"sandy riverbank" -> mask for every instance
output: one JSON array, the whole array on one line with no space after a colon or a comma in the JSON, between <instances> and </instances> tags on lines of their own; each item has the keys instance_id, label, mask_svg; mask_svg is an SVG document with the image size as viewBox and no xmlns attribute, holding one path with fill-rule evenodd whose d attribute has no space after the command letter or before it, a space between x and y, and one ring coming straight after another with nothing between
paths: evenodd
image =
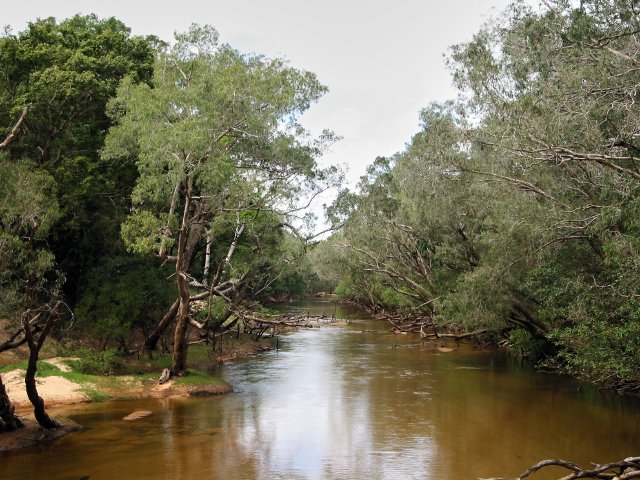
<instances>
[{"instance_id":1,"label":"sandy riverbank","mask_svg":"<svg viewBox=\"0 0 640 480\"><path fill-rule=\"evenodd\" d=\"M185 377L171 379L163 385L159 385L155 374L101 376L91 375L80 375L72 371L69 365L74 359L53 358L42 360L50 367L44 376L37 377L38 394L43 398L48 409L56 407L89 402L139 398L163 398L177 396L196 396L224 394L232 391L232 387L222 379L197 372ZM67 434L82 429L80 425L68 419L60 419L52 416L62 424L61 428L53 430L42 429L33 419L32 406L27 397L24 386L24 370L19 368L2 373L2 378L9 397L15 406L17 414L26 425L14 432L0 432L0 452L43 445Z\"/></svg>"},{"instance_id":2,"label":"sandy riverbank","mask_svg":"<svg viewBox=\"0 0 640 480\"><path fill-rule=\"evenodd\" d=\"M232 390L231 386L217 377L191 376L173 379L162 385L158 385L156 376L142 375L94 376L85 375L75 382L70 376L71 370L64 361L73 359L53 358L42 361L59 369L60 375L49 375L37 378L38 392L48 408L88 402L132 398L161 398L173 396L202 395L213 395L227 393ZM9 397L19 413L30 411L32 407L27 397L24 385L24 370L18 369L1 374Z\"/></svg>"}]
</instances>

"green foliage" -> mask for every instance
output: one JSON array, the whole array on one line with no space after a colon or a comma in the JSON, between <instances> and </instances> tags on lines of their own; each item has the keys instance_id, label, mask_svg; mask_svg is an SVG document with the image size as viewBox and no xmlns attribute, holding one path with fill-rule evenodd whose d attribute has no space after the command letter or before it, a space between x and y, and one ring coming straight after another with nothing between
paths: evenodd
<instances>
[{"instance_id":1,"label":"green foliage","mask_svg":"<svg viewBox=\"0 0 640 480\"><path fill-rule=\"evenodd\" d=\"M33 164L27 161L13 162L0 152L0 315L16 319L24 309L37 307L48 302L57 295L62 276L56 271L56 264L54 256L43 240L49 232L59 215L53 179L45 172L33 171Z\"/></svg>"},{"instance_id":2,"label":"green foliage","mask_svg":"<svg viewBox=\"0 0 640 480\"><path fill-rule=\"evenodd\" d=\"M198 310L195 316L196 320L202 323L206 321L208 322L208 328L215 329L225 321L227 317L227 305L225 300L220 297L213 297L208 299L204 308Z\"/></svg>"},{"instance_id":3,"label":"green foliage","mask_svg":"<svg viewBox=\"0 0 640 480\"><path fill-rule=\"evenodd\" d=\"M174 299L174 293L164 279L171 273L169 268L159 269L151 259L130 256L123 253L117 257L106 259L94 268L87 276L87 282L81 294L76 313L78 325L91 333L93 337L105 341L112 339L122 343L136 330L146 334L164 313Z\"/></svg>"},{"instance_id":4,"label":"green foliage","mask_svg":"<svg viewBox=\"0 0 640 480\"><path fill-rule=\"evenodd\" d=\"M119 221L128 207L128 196L136 176L135 165L123 162L115 168L99 161L99 155L110 121L105 112L106 102L113 96L120 81L127 75L135 82L150 81L156 39L131 36L130 31L123 23L113 18L99 19L94 15L75 17L59 22L52 18L37 20L17 34L7 33L0 38L0 63L3 67L3 82L0 91L0 132L8 132L18 119L25 105L30 106L20 132L7 148L8 159L16 170L8 185L23 189L24 176L22 170L30 172L31 182L38 180L44 201L33 198L27 200L32 223L38 205L47 206L48 218L38 218L40 239L46 236L47 244L66 280L65 287L68 302L74 305L85 271L118 242Z\"/></svg>"},{"instance_id":5,"label":"green foliage","mask_svg":"<svg viewBox=\"0 0 640 480\"><path fill-rule=\"evenodd\" d=\"M164 240L161 233L163 222L148 211L141 211L139 212L133 212L122 225L121 229L121 233L125 246L132 252L142 254L158 250L164 245L169 249L172 245L172 239Z\"/></svg>"},{"instance_id":6,"label":"green foliage","mask_svg":"<svg viewBox=\"0 0 640 480\"><path fill-rule=\"evenodd\" d=\"M527 330L518 329L510 332L508 339L509 341L509 349L512 354L518 358L537 363L543 362L550 357L546 356L550 353L549 349L549 345L546 341L533 337Z\"/></svg>"},{"instance_id":7,"label":"green foliage","mask_svg":"<svg viewBox=\"0 0 640 480\"><path fill-rule=\"evenodd\" d=\"M640 177L637 160L640 117L635 90L640 78L637 66L638 14L627 2L589 1L553 3L555 10L535 10L522 3L514 3L500 18L488 23L469 42L452 47L449 61L459 93L459 102L428 106L421 114L421 131L412 138L405 150L388 159L377 158L359 185L359 193L343 193L328 211L332 221L345 223L342 231L324 244L332 252L324 263L339 272L338 291L377 308L410 309L444 322L464 325L468 330L487 329L508 337L514 353L609 387L639 389L637 335L640 306Z\"/></svg>"},{"instance_id":8,"label":"green foliage","mask_svg":"<svg viewBox=\"0 0 640 480\"><path fill-rule=\"evenodd\" d=\"M285 231L287 211L304 191L314 191L333 179L335 172L318 170L315 160L331 137L330 133L313 140L298 122L298 117L327 90L313 74L291 68L284 60L240 53L227 45L218 45L218 34L212 27L193 25L189 31L177 36L175 44L161 52L157 61L151 86L125 79L108 108L114 125L110 130L102 154L103 161L116 164L135 155L139 175L132 193L133 210L122 226L122 237L129 251L138 254L153 254L162 259L170 258L184 270L172 279L178 284L186 277L197 279L189 286L208 290L214 282L226 285L226 301L241 301L246 296L265 298L286 290L295 293L304 290L304 282L293 264L301 257L300 248ZM223 317L216 311L212 314L217 320Z\"/></svg>"},{"instance_id":9,"label":"green foliage","mask_svg":"<svg viewBox=\"0 0 640 480\"><path fill-rule=\"evenodd\" d=\"M76 353L80 356L80 360L70 361L73 367L79 372L83 374L100 375L113 375L122 369L124 364L122 359L115 351L111 350L98 351L91 349L82 349Z\"/></svg>"},{"instance_id":10,"label":"green foliage","mask_svg":"<svg viewBox=\"0 0 640 480\"><path fill-rule=\"evenodd\" d=\"M640 322L637 318L627 320L618 324L604 323L598 319L586 318L578 325L553 331L551 337L561 348L560 353L552 365L568 373L600 385L617 389L623 392L627 390L638 390L640 378Z\"/></svg>"}]
</instances>

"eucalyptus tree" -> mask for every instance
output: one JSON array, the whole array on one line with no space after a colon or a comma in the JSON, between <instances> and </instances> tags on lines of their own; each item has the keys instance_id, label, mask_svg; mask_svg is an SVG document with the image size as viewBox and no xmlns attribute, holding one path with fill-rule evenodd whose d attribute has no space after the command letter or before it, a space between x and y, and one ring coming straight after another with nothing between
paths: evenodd
<instances>
[{"instance_id":1,"label":"eucalyptus tree","mask_svg":"<svg viewBox=\"0 0 640 480\"><path fill-rule=\"evenodd\" d=\"M331 240L346 251L344 261L352 265L351 270L362 270L367 275L350 274L350 281L369 281L368 289L362 284L351 290L368 291L370 302L382 307L402 307L435 318L440 300L456 276L477 266L479 258L476 251L477 217L483 214L477 210L487 209L478 196L479 190L472 194L473 186L468 175L461 171L459 165L469 154L465 149L461 128L456 122L450 105L432 105L421 113L422 131L416 134L405 150L388 159L378 158L360 183L360 192L347 214L343 235ZM475 194L478 205L474 206L471 200Z\"/></svg>"},{"instance_id":2,"label":"eucalyptus tree","mask_svg":"<svg viewBox=\"0 0 640 480\"><path fill-rule=\"evenodd\" d=\"M548 362L598 383L625 389L637 388L640 298L638 291L640 248L638 222L639 188L638 141L638 48L640 36L637 2L620 0L588 0L580 2L544 1L537 9L515 2L499 19L487 24L470 42L453 47L450 62L460 95L456 104L430 107L423 112L421 130L385 168L362 184L354 207L348 212L343 238L335 237L332 242L353 247L345 278L354 285L376 272L376 278L407 298L419 290L411 282L426 290L442 321L456 321L471 327L487 327L510 332L511 343L526 353L541 349ZM419 275L408 260L421 260L430 275ZM387 295L387 304L400 304Z\"/></svg>"},{"instance_id":3,"label":"eucalyptus tree","mask_svg":"<svg viewBox=\"0 0 640 480\"><path fill-rule=\"evenodd\" d=\"M638 341L638 220L638 128L637 89L640 79L638 65L639 18L635 1L584 1L579 3L550 0L540 12L516 4L500 22L485 27L471 42L454 48L452 60L457 83L467 95L466 107L485 118L482 127L470 132L470 139L482 147L492 163L473 167L477 173L505 186L506 182L537 198L545 207L529 225L539 235L531 235L528 259L538 258L533 264L514 263L513 267L528 270L528 278L521 286L537 304L535 310L552 329L551 334L559 346L561 359L569 371L600 383L621 387L637 385L638 351L633 347Z\"/></svg>"},{"instance_id":4,"label":"eucalyptus tree","mask_svg":"<svg viewBox=\"0 0 640 480\"><path fill-rule=\"evenodd\" d=\"M232 260L248 230L267 215L279 215L281 220L272 224L272 232L287 223L280 210L285 210L307 191L328 180L331 174L317 169L315 159L331 136L311 140L298 121L298 116L326 91L313 74L289 67L285 61L241 53L227 45L218 43L218 34L212 27L195 25L187 32L176 36L176 42L159 54L151 86L125 80L109 107L115 126L110 130L102 156L105 162L116 167L134 158L139 174L132 196L133 208L122 228L123 239L131 251L154 255L159 261L176 263L174 279L178 297L164 320L176 319L172 370L175 375L185 372L190 301L216 294L228 301L249 270L241 273L234 270ZM220 244L215 244L223 231L233 232Z\"/></svg>"}]
</instances>

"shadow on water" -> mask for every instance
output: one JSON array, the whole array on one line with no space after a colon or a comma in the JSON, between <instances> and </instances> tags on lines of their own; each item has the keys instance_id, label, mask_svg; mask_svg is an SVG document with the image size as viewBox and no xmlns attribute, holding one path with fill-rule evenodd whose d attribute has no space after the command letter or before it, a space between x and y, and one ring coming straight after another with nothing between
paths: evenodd
<instances>
[{"instance_id":1,"label":"shadow on water","mask_svg":"<svg viewBox=\"0 0 640 480\"><path fill-rule=\"evenodd\" d=\"M622 398L585 387L565 377L538 373L519 365L500 351L480 351L468 345L450 345L455 351L442 354L434 343L420 343L415 336L389 334L387 324L370 319L364 312L324 299L282 307L288 312L344 317L349 323L305 330L282 336L279 351L226 364L221 372L236 389L231 395L202 399L174 399L119 402L79 406L62 411L88 428L41 449L1 456L3 478L96 479L126 478L147 479L235 478L246 479L471 478L516 475L543 458L563 458L587 465L590 461L604 463L637 454L640 443L640 403L634 398ZM122 417L134 410L151 410L153 415L134 422L122 422Z\"/></svg>"}]
</instances>

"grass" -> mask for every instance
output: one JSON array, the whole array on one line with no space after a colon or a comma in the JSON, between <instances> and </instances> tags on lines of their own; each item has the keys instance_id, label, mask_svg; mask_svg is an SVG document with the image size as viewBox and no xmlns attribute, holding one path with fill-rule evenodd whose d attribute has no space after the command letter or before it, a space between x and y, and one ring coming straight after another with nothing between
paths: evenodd
<instances>
[{"instance_id":1,"label":"grass","mask_svg":"<svg viewBox=\"0 0 640 480\"><path fill-rule=\"evenodd\" d=\"M85 387L81 387L81 391L90 398L91 402L99 403L107 401L112 399L114 397L109 393L87 386L83 386Z\"/></svg>"},{"instance_id":2,"label":"grass","mask_svg":"<svg viewBox=\"0 0 640 480\"><path fill-rule=\"evenodd\" d=\"M27 361L25 361L15 364L10 364L0 367L0 374L9 372L10 371L17 369L21 369L26 370Z\"/></svg>"},{"instance_id":3,"label":"grass","mask_svg":"<svg viewBox=\"0 0 640 480\"><path fill-rule=\"evenodd\" d=\"M55 375L62 376L61 373L64 373L55 366L50 364L43 361L38 361L37 366L37 375L40 377L54 376ZM24 360L17 363L6 365L0 368L0 373L6 373L10 371L18 369L25 370L27 369L28 360Z\"/></svg>"},{"instance_id":4,"label":"grass","mask_svg":"<svg viewBox=\"0 0 640 480\"><path fill-rule=\"evenodd\" d=\"M219 377L213 376L199 370L192 369L188 369L188 374L184 376L176 378L176 384L181 385L200 385L221 384L225 383L223 379Z\"/></svg>"},{"instance_id":5,"label":"grass","mask_svg":"<svg viewBox=\"0 0 640 480\"><path fill-rule=\"evenodd\" d=\"M38 362L37 377L41 378L53 376L59 376L78 385L80 390L90 398L92 402L102 402L118 398L131 398L148 396L155 386L162 370L171 366L172 356L168 354L155 354L152 358L144 357L115 357L117 366L115 370L105 372L101 367L112 364L114 352L103 355L99 352L76 351L65 353L76 356L86 354L81 360L69 360L64 362L70 367L70 371L63 371L54 365L42 360ZM186 394L207 392L212 393L222 393L228 390L229 386L222 378L205 373L205 369L213 363L211 348L205 345L194 345L189 348L188 359L188 374L182 377L174 377L174 381L170 394ZM0 367L0 373L18 369L27 370L27 360ZM96 366L97 370L87 369L87 365ZM162 396L162 391L156 393Z\"/></svg>"}]
</instances>

